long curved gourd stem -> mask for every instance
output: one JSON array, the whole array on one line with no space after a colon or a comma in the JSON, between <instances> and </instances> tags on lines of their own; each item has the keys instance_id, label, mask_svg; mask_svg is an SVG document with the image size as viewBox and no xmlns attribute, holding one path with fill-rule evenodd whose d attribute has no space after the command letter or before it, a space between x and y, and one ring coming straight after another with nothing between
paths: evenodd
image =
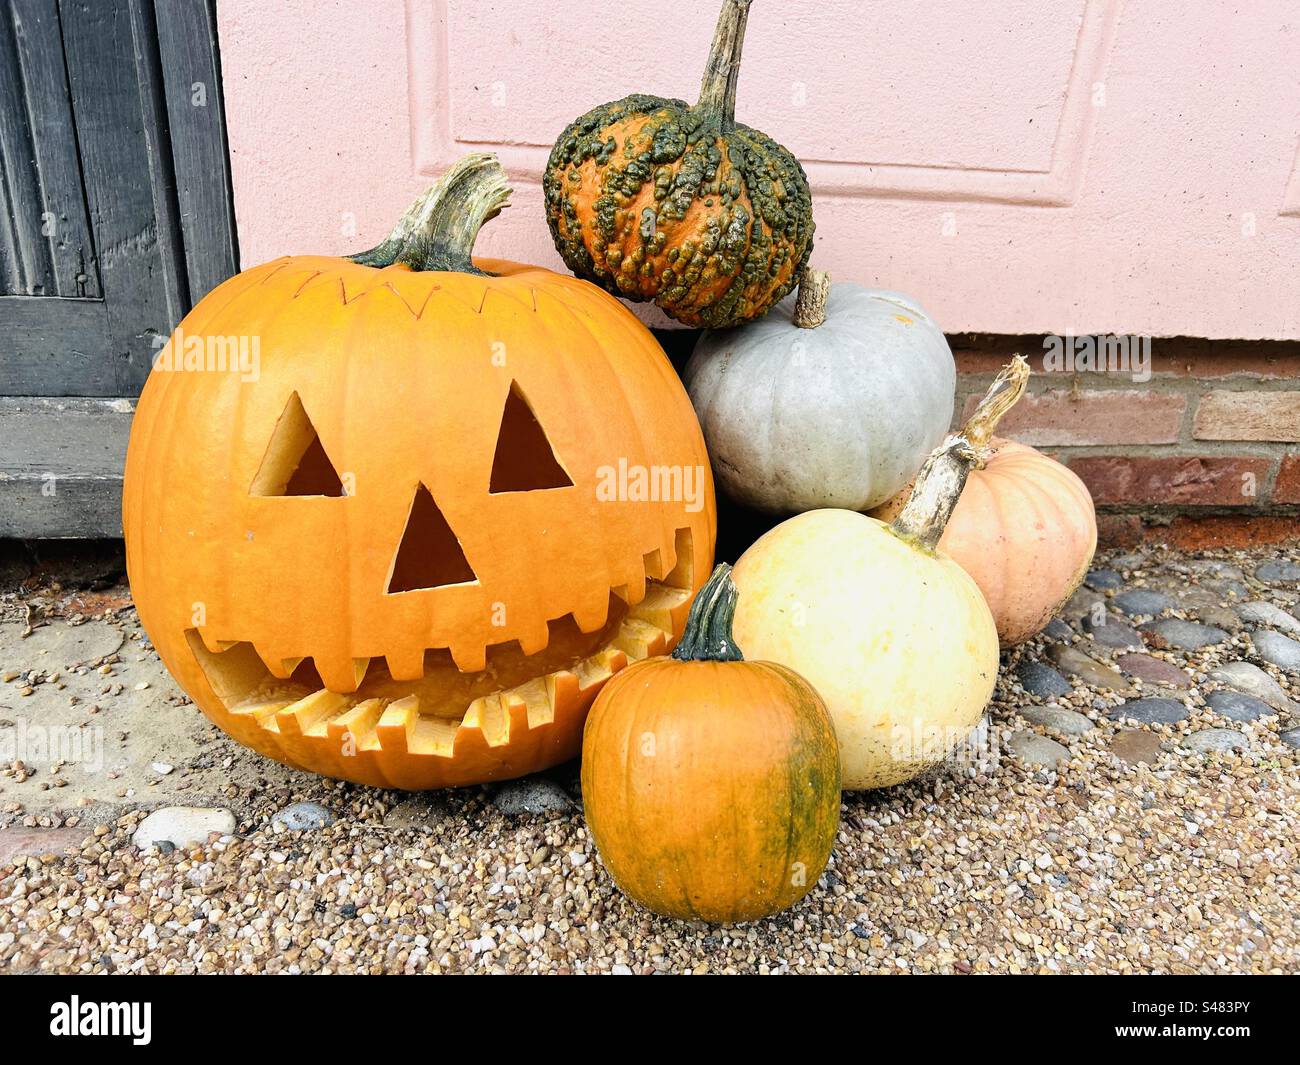
<instances>
[{"instance_id":1,"label":"long curved gourd stem","mask_svg":"<svg viewBox=\"0 0 1300 1065\"><path fill-rule=\"evenodd\" d=\"M739 593L730 575L731 567L721 562L692 602L683 636L670 657L680 661L743 661L743 655L734 642L732 626Z\"/></svg>"},{"instance_id":2,"label":"long curved gourd stem","mask_svg":"<svg viewBox=\"0 0 1300 1065\"><path fill-rule=\"evenodd\" d=\"M703 77L697 109L713 112L718 116L723 133L735 127L735 104L746 23L751 0L724 0Z\"/></svg>"},{"instance_id":3,"label":"long curved gourd stem","mask_svg":"<svg viewBox=\"0 0 1300 1065\"><path fill-rule=\"evenodd\" d=\"M795 326L801 328L815 328L823 324L826 318L826 302L829 294L831 282L830 274L824 271L816 270L809 266L804 271L800 278L792 320Z\"/></svg>"},{"instance_id":4,"label":"long curved gourd stem","mask_svg":"<svg viewBox=\"0 0 1300 1065\"><path fill-rule=\"evenodd\" d=\"M352 261L366 266L385 267L401 262L415 271L453 271L483 275L483 271L473 265L472 252L481 227L508 205L511 191L506 175L496 156L489 153L470 153L452 165L433 186L414 202L397 223L388 238L368 251L347 257Z\"/></svg>"},{"instance_id":5,"label":"long curved gourd stem","mask_svg":"<svg viewBox=\"0 0 1300 1065\"><path fill-rule=\"evenodd\" d=\"M911 495L892 526L895 534L929 552L934 551L957 503L971 470L983 466L987 447L999 421L1021 397L1031 373L1024 356L1016 355L1010 364L1001 371L971 417L959 433L950 435L927 459L918 475Z\"/></svg>"}]
</instances>

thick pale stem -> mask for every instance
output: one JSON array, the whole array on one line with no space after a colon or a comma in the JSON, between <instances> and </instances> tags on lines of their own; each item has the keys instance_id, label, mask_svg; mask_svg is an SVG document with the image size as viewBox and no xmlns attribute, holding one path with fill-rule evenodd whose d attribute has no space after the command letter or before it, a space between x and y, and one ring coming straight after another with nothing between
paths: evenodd
<instances>
[{"instance_id":1,"label":"thick pale stem","mask_svg":"<svg viewBox=\"0 0 1300 1065\"><path fill-rule=\"evenodd\" d=\"M747 16L751 0L724 0L703 79L697 107L718 114L724 132L734 127L735 103Z\"/></svg>"},{"instance_id":2,"label":"thick pale stem","mask_svg":"<svg viewBox=\"0 0 1300 1065\"><path fill-rule=\"evenodd\" d=\"M451 166L434 185L412 204L385 240L373 249L348 257L361 265L381 267L402 263L417 271L453 271L482 274L472 263L473 248L481 227L508 205L511 192L505 173L495 155L487 153L470 153Z\"/></svg>"},{"instance_id":3,"label":"thick pale stem","mask_svg":"<svg viewBox=\"0 0 1300 1065\"><path fill-rule=\"evenodd\" d=\"M739 593L730 575L731 567L721 562L692 602L683 636L672 654L673 658L680 661L743 661L743 655L734 642L732 624Z\"/></svg>"},{"instance_id":4,"label":"thick pale stem","mask_svg":"<svg viewBox=\"0 0 1300 1065\"><path fill-rule=\"evenodd\" d=\"M1018 354L999 374L976 410L960 432L949 436L939 448L929 456L917 477L910 497L892 527L897 535L929 551L935 549L956 506L971 470L984 465L986 449L999 421L1023 394L1030 372L1027 361Z\"/></svg>"},{"instance_id":5,"label":"thick pale stem","mask_svg":"<svg viewBox=\"0 0 1300 1065\"><path fill-rule=\"evenodd\" d=\"M802 328L815 328L824 323L826 316L826 302L830 291L831 279L829 273L808 267L804 271L800 279L793 315L793 325Z\"/></svg>"}]
</instances>

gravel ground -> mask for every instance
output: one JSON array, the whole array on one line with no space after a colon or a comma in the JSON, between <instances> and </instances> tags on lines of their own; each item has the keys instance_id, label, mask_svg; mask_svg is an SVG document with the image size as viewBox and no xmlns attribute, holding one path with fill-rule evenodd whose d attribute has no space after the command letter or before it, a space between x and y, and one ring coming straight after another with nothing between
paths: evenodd
<instances>
[{"instance_id":1,"label":"gravel ground","mask_svg":"<svg viewBox=\"0 0 1300 1065\"><path fill-rule=\"evenodd\" d=\"M845 798L835 856L818 886L792 911L745 927L708 927L655 918L621 897L603 870L582 820L574 765L503 787L414 796L324 781L265 763L226 740L171 688L152 709L189 735L171 740L177 765L150 763L150 784L98 791L64 766L6 766L0 783L0 971L116 972L1293 972L1300 968L1299 801L1300 643L1300 551L1271 549L1186 556L1162 550L1099 559L1088 583L1044 636L1004 657L1000 681L981 740L923 781ZM121 589L78 599L45 586L10 590L0 601L9 636L79 608L85 626L121 628L123 650L77 664L70 674L5 668L14 640L0 644L0 726L16 727L19 710L74 680L99 682L95 720L108 727L145 693L126 682L157 665ZM202 844L172 845L188 815L173 806L185 795L217 828ZM151 812L143 832L164 842L140 847L131 839Z\"/></svg>"}]
</instances>

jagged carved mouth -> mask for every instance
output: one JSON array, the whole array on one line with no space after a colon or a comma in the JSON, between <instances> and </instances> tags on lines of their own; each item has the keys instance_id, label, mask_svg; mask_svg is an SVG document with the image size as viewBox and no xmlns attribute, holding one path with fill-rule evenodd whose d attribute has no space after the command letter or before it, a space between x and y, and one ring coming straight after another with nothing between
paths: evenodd
<instances>
[{"instance_id":1,"label":"jagged carved mouth","mask_svg":"<svg viewBox=\"0 0 1300 1065\"><path fill-rule=\"evenodd\" d=\"M546 648L526 655L516 641L487 647L485 669L462 673L445 647L426 650L420 679L394 680L382 658L361 663L355 692L337 692L325 687L310 657L301 659L287 677L276 675L248 641L210 649L196 629L186 630L187 640L214 693L228 713L278 736L318 738L357 751L391 751L453 759L458 744L472 731L491 748L509 745L513 729L543 727L555 719L557 709L575 700L633 662L667 652L674 637L673 612L689 601L693 593L690 529L678 530L676 566L669 574L647 574L644 596L633 605L626 602L624 589L611 590L609 615L602 628L583 634L571 614L551 622Z\"/></svg>"}]
</instances>

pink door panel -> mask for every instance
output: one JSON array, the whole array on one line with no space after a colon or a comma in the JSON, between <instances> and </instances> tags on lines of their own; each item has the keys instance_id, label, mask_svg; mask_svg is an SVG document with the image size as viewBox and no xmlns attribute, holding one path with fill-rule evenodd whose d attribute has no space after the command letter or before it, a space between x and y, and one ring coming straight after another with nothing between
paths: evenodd
<instances>
[{"instance_id":1,"label":"pink door panel","mask_svg":"<svg viewBox=\"0 0 1300 1065\"><path fill-rule=\"evenodd\" d=\"M910 292L950 331L1110 333L1300 339L1300 9L1290 0L999 0L754 0L737 113L799 154L813 183L818 236L815 262L838 277ZM290 252L356 250L381 237L404 206L450 161L469 150L497 150L516 184L514 206L484 231L481 252L559 266L541 213L539 176L551 142L567 122L593 105L637 91L694 99L717 10L715 0L523 3L422 0L339 3L220 0L218 15L241 253L246 265Z\"/></svg>"}]
</instances>

